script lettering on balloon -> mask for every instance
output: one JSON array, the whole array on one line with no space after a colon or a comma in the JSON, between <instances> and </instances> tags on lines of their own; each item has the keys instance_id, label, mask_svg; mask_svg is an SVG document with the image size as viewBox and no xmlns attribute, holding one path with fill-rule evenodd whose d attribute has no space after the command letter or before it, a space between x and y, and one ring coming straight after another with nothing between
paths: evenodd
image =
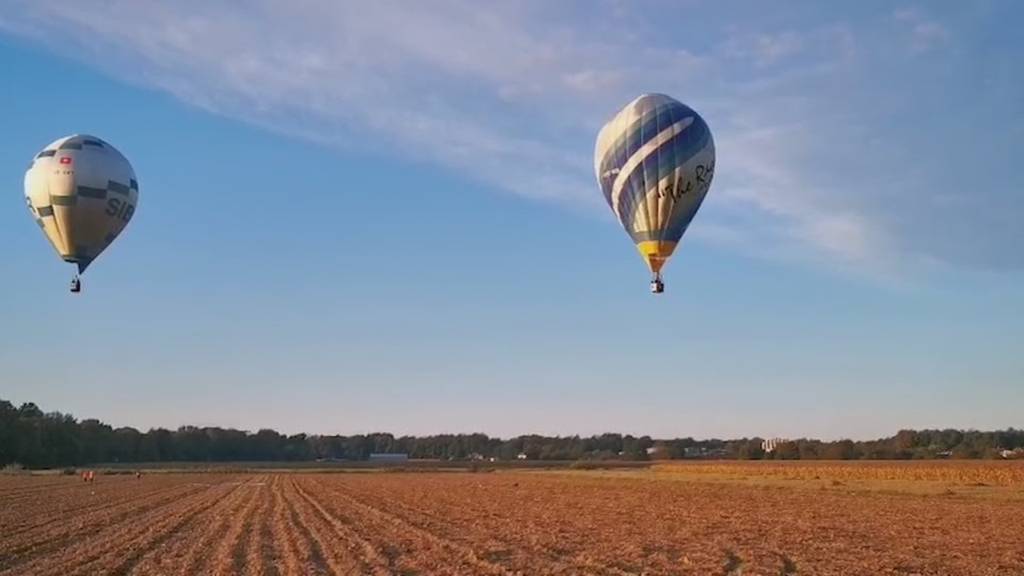
<instances>
[{"instance_id":1,"label":"script lettering on balloon","mask_svg":"<svg viewBox=\"0 0 1024 576\"><path fill-rule=\"evenodd\" d=\"M686 179L680 178L658 190L658 197L663 198L670 197L674 200L679 200L692 192L706 193L711 183L715 167L715 162L713 161L708 164L699 164L694 168L693 175L693 179Z\"/></svg>"}]
</instances>

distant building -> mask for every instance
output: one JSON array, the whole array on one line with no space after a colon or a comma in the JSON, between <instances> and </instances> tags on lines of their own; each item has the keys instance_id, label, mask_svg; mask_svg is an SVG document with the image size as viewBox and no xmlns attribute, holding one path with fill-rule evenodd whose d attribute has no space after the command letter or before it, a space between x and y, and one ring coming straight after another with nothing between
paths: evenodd
<instances>
[{"instance_id":1,"label":"distant building","mask_svg":"<svg viewBox=\"0 0 1024 576\"><path fill-rule=\"evenodd\" d=\"M671 447L662 443L658 443L653 446L646 448L646 453L649 459L655 460L666 459L671 459L672 455Z\"/></svg>"},{"instance_id":2,"label":"distant building","mask_svg":"<svg viewBox=\"0 0 1024 576\"><path fill-rule=\"evenodd\" d=\"M407 453L371 453L368 458L372 461L381 461L385 462L396 461L407 461L409 458Z\"/></svg>"},{"instance_id":3,"label":"distant building","mask_svg":"<svg viewBox=\"0 0 1024 576\"><path fill-rule=\"evenodd\" d=\"M528 458L527 454L522 452L517 455L517 459L520 460L527 460Z\"/></svg>"},{"instance_id":4,"label":"distant building","mask_svg":"<svg viewBox=\"0 0 1024 576\"><path fill-rule=\"evenodd\" d=\"M1024 448L1017 448L1012 450L1006 449L1000 451L999 453L1002 458L1007 459L1024 458Z\"/></svg>"},{"instance_id":5,"label":"distant building","mask_svg":"<svg viewBox=\"0 0 1024 576\"><path fill-rule=\"evenodd\" d=\"M770 438L762 441L762 448L765 453L770 453L774 451L780 444L787 442L787 440L780 438Z\"/></svg>"}]
</instances>

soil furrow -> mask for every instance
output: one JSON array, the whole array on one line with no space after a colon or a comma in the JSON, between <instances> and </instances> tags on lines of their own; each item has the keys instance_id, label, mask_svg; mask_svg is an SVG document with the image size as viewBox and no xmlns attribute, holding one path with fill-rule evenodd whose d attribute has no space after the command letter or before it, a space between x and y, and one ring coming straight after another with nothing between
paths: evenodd
<instances>
[{"instance_id":1,"label":"soil furrow","mask_svg":"<svg viewBox=\"0 0 1024 576\"><path fill-rule=\"evenodd\" d=\"M517 539L509 537L517 532L513 530L490 531L481 529L479 523L481 519L480 510L471 510L467 514L458 507L442 507L444 515L431 513L428 509L404 503L400 495L361 492L341 483L334 483L330 488L346 497L394 518L397 522L406 524L450 545L469 550L477 557L493 562L500 561L502 566L514 570L534 569L539 562L543 563L545 572L556 574L573 574L580 573L622 576L633 573L608 563L598 561L585 554L579 554L563 549L554 549L531 538ZM476 551L472 545L479 547L481 543L488 543L484 550Z\"/></svg>"},{"instance_id":2,"label":"soil furrow","mask_svg":"<svg viewBox=\"0 0 1024 576\"><path fill-rule=\"evenodd\" d=\"M248 576L278 576L279 572L273 561L274 550L272 538L271 525L272 516L271 507L273 501L271 483L269 477L261 488L261 497L258 507L254 512L246 530L246 537L235 550L234 564L241 567L236 573Z\"/></svg>"},{"instance_id":3,"label":"soil furrow","mask_svg":"<svg viewBox=\"0 0 1024 576\"><path fill-rule=\"evenodd\" d=\"M214 547L210 544L223 538L227 527L248 499L252 499L254 493L246 482L241 482L238 487L225 497L217 499L214 504L180 526L172 536L167 538L138 559L130 571L139 574L208 574L211 570L202 568L214 551Z\"/></svg>"},{"instance_id":4,"label":"soil furrow","mask_svg":"<svg viewBox=\"0 0 1024 576\"><path fill-rule=\"evenodd\" d=\"M348 557L350 562L354 560L360 574L380 574L385 575L390 573L391 564L385 556L381 555L373 544L350 526L346 525L328 512L317 500L301 487L300 483L294 481L293 486L297 494L306 504L319 521L326 524L329 528L339 538L342 545L349 553Z\"/></svg>"},{"instance_id":5,"label":"soil furrow","mask_svg":"<svg viewBox=\"0 0 1024 576\"><path fill-rule=\"evenodd\" d=\"M277 557L278 550L274 542L273 515L267 514L259 530L259 546L261 572L275 576L279 576L280 572L274 559ZM268 499L268 513L270 510L270 503L272 499Z\"/></svg>"},{"instance_id":6,"label":"soil furrow","mask_svg":"<svg viewBox=\"0 0 1024 576\"><path fill-rule=\"evenodd\" d=\"M230 494L238 489L238 485L229 485L225 483L212 486L201 494L187 506L173 508L169 517L159 519L153 522L141 522L132 533L138 533L135 537L127 536L132 540L127 554L117 550L110 550L96 558L75 572L79 574L94 574L98 567L111 566L105 573L114 576L122 576L129 573L139 562L144 557L183 530L196 518L220 502Z\"/></svg>"},{"instance_id":7,"label":"soil furrow","mask_svg":"<svg viewBox=\"0 0 1024 576\"><path fill-rule=\"evenodd\" d=\"M72 516L68 519L56 523L52 522L37 527L36 533L31 535L22 534L8 542L0 545L0 575L4 570L29 562L33 558L46 556L54 552L63 550L76 539L90 539L117 528L134 518L176 505L183 500L196 495L201 491L188 487L176 487L171 491L148 496L140 503L126 501L109 508L99 507L82 516Z\"/></svg>"},{"instance_id":8,"label":"soil furrow","mask_svg":"<svg viewBox=\"0 0 1024 576\"><path fill-rule=\"evenodd\" d=\"M284 496L287 503L289 512L288 517L294 533L301 538L301 548L305 555L304 560L310 573L321 574L331 573L335 574L348 573L358 565L353 565L353 558L344 558L345 567L333 554L330 560L326 558L324 552L325 548L323 537L310 526L308 510L301 500L296 495L293 479L288 478L285 484Z\"/></svg>"},{"instance_id":9,"label":"soil furrow","mask_svg":"<svg viewBox=\"0 0 1024 576\"><path fill-rule=\"evenodd\" d=\"M298 576L304 574L303 566L300 560L302 556L293 531L290 525L287 507L283 495L283 479L279 476L274 476L272 483L272 492L273 501L272 520L270 524L271 534L270 540L273 545L272 564L279 573Z\"/></svg>"},{"instance_id":10,"label":"soil furrow","mask_svg":"<svg viewBox=\"0 0 1024 576\"><path fill-rule=\"evenodd\" d=\"M59 480L44 480L36 479L30 476L26 476L25 478L34 482L30 485L15 485L4 489L0 489L0 501L5 502L9 502L14 498L26 494L36 494L50 490L56 487L60 487L78 481L70 478L62 478Z\"/></svg>"},{"instance_id":11,"label":"soil furrow","mask_svg":"<svg viewBox=\"0 0 1024 576\"><path fill-rule=\"evenodd\" d=\"M125 516L139 513L181 497L189 492L197 492L198 488L182 485L159 486L154 490L131 494L128 498L112 501L113 498L122 498L121 494L91 494L84 491L72 495L60 494L53 497L54 501L73 497L85 502L79 506L72 506L55 511L25 517L33 520L26 520L21 527L0 525L5 535L13 541L16 536L18 541L26 541L27 547L33 547L41 541L49 540L55 537L53 530L55 524L71 531L75 530L74 526L103 525L115 523ZM5 543L0 543L0 554L10 555L18 554L16 549L7 549ZM29 534L35 531L45 533L35 536ZM74 523L67 522L68 518L76 519Z\"/></svg>"},{"instance_id":12,"label":"soil furrow","mask_svg":"<svg viewBox=\"0 0 1024 576\"><path fill-rule=\"evenodd\" d=\"M219 543L210 564L203 573L227 576L241 573L245 558L244 549L246 545L248 535L254 532L254 516L260 506L267 498L266 476L259 476L249 483L250 497L241 511L233 515L232 520Z\"/></svg>"},{"instance_id":13,"label":"soil furrow","mask_svg":"<svg viewBox=\"0 0 1024 576\"><path fill-rule=\"evenodd\" d=\"M378 536L379 541L394 545L402 541L409 549L402 552L402 560L412 568L424 558L436 558L438 554L448 559L444 573L464 573L468 571L477 574L511 574L503 566L481 558L472 547L461 544L418 527L380 508L365 504L338 487L337 483L328 487L318 483L318 488L341 496L346 503L345 512L349 514L356 513L359 517L354 523L362 528L376 525L383 534ZM429 568L435 572L439 567L434 565Z\"/></svg>"},{"instance_id":14,"label":"soil furrow","mask_svg":"<svg viewBox=\"0 0 1024 576\"><path fill-rule=\"evenodd\" d=\"M105 574L113 571L108 567L121 565L114 559L134 556L150 537L175 526L181 519L202 510L216 490L207 490L194 493L161 506L154 507L142 514L131 516L118 523L102 527L92 533L77 533L78 539L60 544L58 554L36 555L26 565L18 565L14 573L53 574L95 573L94 566L101 566L106 562Z\"/></svg>"}]
</instances>

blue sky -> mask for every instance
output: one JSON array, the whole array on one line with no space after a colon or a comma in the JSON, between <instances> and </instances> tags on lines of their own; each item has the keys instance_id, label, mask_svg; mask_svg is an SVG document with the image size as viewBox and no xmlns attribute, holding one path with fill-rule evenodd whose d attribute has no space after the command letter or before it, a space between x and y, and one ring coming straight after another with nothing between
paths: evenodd
<instances>
[{"instance_id":1,"label":"blue sky","mask_svg":"<svg viewBox=\"0 0 1024 576\"><path fill-rule=\"evenodd\" d=\"M651 435L873 437L905 427L1020 427L1024 392L1024 288L1020 141L1024 134L1024 45L1013 28L1024 14L1017 3L789 3L603 2L437 3L254 2L241 12L230 2L0 2L0 111L5 137L0 144L0 242L10 250L0 267L0 397L137 427L203 424L329 433L483 431L492 434L626 432ZM593 140L602 123L634 95L654 90L671 94L703 113L715 136L718 159L714 186L667 271L664 297L649 295L645 266L603 202L592 172ZM54 255L24 207L21 176L31 157L48 142L73 132L95 133L131 159L140 181L140 206L126 233L89 269L81 297L66 294L71 270Z\"/></svg>"}]
</instances>

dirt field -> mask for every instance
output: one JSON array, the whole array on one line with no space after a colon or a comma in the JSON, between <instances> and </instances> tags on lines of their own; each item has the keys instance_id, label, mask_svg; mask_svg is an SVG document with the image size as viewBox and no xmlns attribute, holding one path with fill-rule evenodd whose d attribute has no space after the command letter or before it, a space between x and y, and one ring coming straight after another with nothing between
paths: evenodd
<instances>
[{"instance_id":1,"label":"dirt field","mask_svg":"<svg viewBox=\"0 0 1024 576\"><path fill-rule=\"evenodd\" d=\"M148 474L141 478L99 475L90 485L75 477L49 476L0 477L0 575L147 574L834 574L1024 575L1024 465L944 464L759 464L656 465L652 470L464 473L356 473Z\"/></svg>"}]
</instances>

